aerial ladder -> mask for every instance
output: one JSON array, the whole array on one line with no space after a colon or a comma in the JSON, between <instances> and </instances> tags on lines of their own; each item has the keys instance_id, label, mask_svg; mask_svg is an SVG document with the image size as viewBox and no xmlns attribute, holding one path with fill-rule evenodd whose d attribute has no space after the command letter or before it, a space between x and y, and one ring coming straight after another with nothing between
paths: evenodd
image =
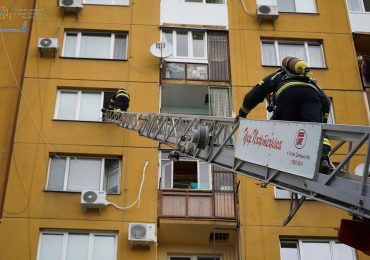
<instances>
[{"instance_id":1,"label":"aerial ladder","mask_svg":"<svg viewBox=\"0 0 370 260\"><path fill-rule=\"evenodd\" d=\"M336 207L346 211L352 216L354 220L343 220L338 240L370 254L370 240L369 235L370 227L370 181L369 174L370 152L370 127L364 126L339 125L278 121L250 120L241 119L237 124L232 117L219 117L173 114L143 113L117 113L108 109L103 115L103 121L115 124L120 127L136 131L139 135L155 140L172 148L169 158L177 161L180 155L193 158L219 166L242 175L258 180L261 187L265 187L269 184L292 192L292 197L289 215L282 225L288 224L307 197ZM336 145L332 148L331 156L341 153L337 156L341 160L330 174L319 173L319 165L323 137L329 138ZM349 172L349 164L353 158L364 160L364 165L361 176ZM288 148L283 147L288 142ZM307 149L305 154L303 145Z\"/></svg>"}]
</instances>

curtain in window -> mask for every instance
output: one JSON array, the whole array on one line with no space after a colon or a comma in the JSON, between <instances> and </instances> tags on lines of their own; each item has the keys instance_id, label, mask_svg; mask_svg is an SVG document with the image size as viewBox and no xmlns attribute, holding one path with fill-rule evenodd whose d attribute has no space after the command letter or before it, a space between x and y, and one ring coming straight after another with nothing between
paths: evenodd
<instances>
[{"instance_id":1,"label":"curtain in window","mask_svg":"<svg viewBox=\"0 0 370 260\"><path fill-rule=\"evenodd\" d=\"M64 51L63 56L66 57L76 57L76 53L77 37L77 33L67 33L66 36L64 46Z\"/></svg>"},{"instance_id":2,"label":"curtain in window","mask_svg":"<svg viewBox=\"0 0 370 260\"><path fill-rule=\"evenodd\" d=\"M51 158L50 165L49 175L48 180L47 190L63 190L64 178L65 175L66 159L65 157L60 157L58 158Z\"/></svg>"},{"instance_id":3,"label":"curtain in window","mask_svg":"<svg viewBox=\"0 0 370 260\"><path fill-rule=\"evenodd\" d=\"M89 234L69 234L68 237L67 250L66 255L66 259L76 259L87 260L88 258L89 238Z\"/></svg>"},{"instance_id":4,"label":"curtain in window","mask_svg":"<svg viewBox=\"0 0 370 260\"><path fill-rule=\"evenodd\" d=\"M295 0L277 0L278 11L281 12L295 12L296 10L295 4ZM297 0L300 1L302 0ZM306 1L308 0L304 0Z\"/></svg>"},{"instance_id":5,"label":"curtain in window","mask_svg":"<svg viewBox=\"0 0 370 260\"><path fill-rule=\"evenodd\" d=\"M308 47L309 51L310 61L310 66L313 67L318 67L322 68L325 67L321 45L311 45L311 43Z\"/></svg>"},{"instance_id":6,"label":"curtain in window","mask_svg":"<svg viewBox=\"0 0 370 260\"><path fill-rule=\"evenodd\" d=\"M227 88L211 87L209 87L209 91L210 103L211 108L210 115L215 116L224 117L228 117L231 115L230 102L229 93L229 89Z\"/></svg>"},{"instance_id":7,"label":"curtain in window","mask_svg":"<svg viewBox=\"0 0 370 260\"><path fill-rule=\"evenodd\" d=\"M229 69L228 46L227 32L217 31L207 31L208 41L208 61L209 79L213 81L230 81Z\"/></svg>"},{"instance_id":8,"label":"curtain in window","mask_svg":"<svg viewBox=\"0 0 370 260\"><path fill-rule=\"evenodd\" d=\"M312 242L307 242L303 241L301 245L300 251L304 259L308 259L323 260L331 259L330 246L331 245L327 242L321 242L323 243L317 242L318 243Z\"/></svg>"},{"instance_id":9,"label":"curtain in window","mask_svg":"<svg viewBox=\"0 0 370 260\"><path fill-rule=\"evenodd\" d=\"M126 35L120 34L116 34L115 37L114 45L114 49L113 58L116 59L120 59L122 60L126 58L126 39L127 39Z\"/></svg>"},{"instance_id":10,"label":"curtain in window","mask_svg":"<svg viewBox=\"0 0 370 260\"><path fill-rule=\"evenodd\" d=\"M349 11L356 12L362 12L362 10L361 1L364 1L362 0L347 0L347 3Z\"/></svg>"},{"instance_id":11,"label":"curtain in window","mask_svg":"<svg viewBox=\"0 0 370 260\"><path fill-rule=\"evenodd\" d=\"M189 56L188 49L188 32L186 31L177 31L176 34L177 36L176 41L177 39L176 48L176 56L187 57Z\"/></svg>"},{"instance_id":12,"label":"curtain in window","mask_svg":"<svg viewBox=\"0 0 370 260\"><path fill-rule=\"evenodd\" d=\"M262 64L265 65L277 65L276 55L275 46L273 42L262 42Z\"/></svg>"},{"instance_id":13,"label":"curtain in window","mask_svg":"<svg viewBox=\"0 0 370 260\"><path fill-rule=\"evenodd\" d=\"M93 255L92 259L95 260L103 260L101 259L108 260L115 260L115 238L114 236L102 235L94 235L93 246Z\"/></svg>"},{"instance_id":14,"label":"curtain in window","mask_svg":"<svg viewBox=\"0 0 370 260\"><path fill-rule=\"evenodd\" d=\"M99 92L82 92L81 99L79 118L79 120L94 121L99 121L100 117L101 101L101 93Z\"/></svg>"},{"instance_id":15,"label":"curtain in window","mask_svg":"<svg viewBox=\"0 0 370 260\"><path fill-rule=\"evenodd\" d=\"M39 253L39 260L60 260L62 256L63 242L63 235L61 234L48 234L44 233L41 237L41 245Z\"/></svg>"},{"instance_id":16,"label":"curtain in window","mask_svg":"<svg viewBox=\"0 0 370 260\"><path fill-rule=\"evenodd\" d=\"M287 56L290 56L305 60L307 60L304 44L292 44L280 43L278 44L279 52L279 64L277 65L280 65L282 60Z\"/></svg>"},{"instance_id":17,"label":"curtain in window","mask_svg":"<svg viewBox=\"0 0 370 260\"><path fill-rule=\"evenodd\" d=\"M77 97L77 92L74 92L60 91L59 98L59 104L57 115L57 119L75 120L76 109Z\"/></svg>"},{"instance_id":18,"label":"curtain in window","mask_svg":"<svg viewBox=\"0 0 370 260\"><path fill-rule=\"evenodd\" d=\"M90 190L99 190L101 167L101 159L79 158L71 157L70 162L69 176L68 181L68 185L67 190L73 191Z\"/></svg>"},{"instance_id":19,"label":"curtain in window","mask_svg":"<svg viewBox=\"0 0 370 260\"><path fill-rule=\"evenodd\" d=\"M83 33L81 38L80 51L80 57L89 58L104 58L108 59L112 56L110 56L111 44L111 34L95 34Z\"/></svg>"}]
</instances>

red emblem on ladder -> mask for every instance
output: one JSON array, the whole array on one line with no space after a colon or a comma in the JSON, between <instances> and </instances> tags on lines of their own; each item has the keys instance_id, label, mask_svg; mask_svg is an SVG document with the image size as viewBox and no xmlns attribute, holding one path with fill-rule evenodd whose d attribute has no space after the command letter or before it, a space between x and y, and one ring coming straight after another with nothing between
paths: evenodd
<instances>
[{"instance_id":1,"label":"red emblem on ladder","mask_svg":"<svg viewBox=\"0 0 370 260\"><path fill-rule=\"evenodd\" d=\"M305 130L304 129L300 129L297 133L295 137L295 146L297 149L301 149L305 146L307 139L307 134Z\"/></svg>"}]
</instances>

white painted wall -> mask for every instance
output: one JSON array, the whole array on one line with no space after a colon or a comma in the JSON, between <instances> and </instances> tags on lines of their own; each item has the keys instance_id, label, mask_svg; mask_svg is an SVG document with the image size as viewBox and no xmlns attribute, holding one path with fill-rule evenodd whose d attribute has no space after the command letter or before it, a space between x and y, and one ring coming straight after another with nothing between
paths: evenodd
<instances>
[{"instance_id":1,"label":"white painted wall","mask_svg":"<svg viewBox=\"0 0 370 260\"><path fill-rule=\"evenodd\" d=\"M368 12L359 13L353 12L349 12L349 15L352 32L366 32L370 33L370 13Z\"/></svg>"},{"instance_id":2,"label":"white painted wall","mask_svg":"<svg viewBox=\"0 0 370 260\"><path fill-rule=\"evenodd\" d=\"M228 29L228 23L227 4L216 4L194 3L185 2L185 0L161 0L160 19L161 26L166 23L173 24L203 25L214 26L224 26Z\"/></svg>"}]
</instances>

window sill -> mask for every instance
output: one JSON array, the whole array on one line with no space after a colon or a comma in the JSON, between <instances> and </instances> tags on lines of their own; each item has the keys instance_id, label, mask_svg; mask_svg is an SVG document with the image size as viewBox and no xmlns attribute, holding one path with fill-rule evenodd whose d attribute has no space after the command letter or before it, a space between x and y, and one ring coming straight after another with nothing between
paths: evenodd
<instances>
[{"instance_id":1,"label":"window sill","mask_svg":"<svg viewBox=\"0 0 370 260\"><path fill-rule=\"evenodd\" d=\"M51 119L54 121L65 122L73 122L88 123L107 123L109 122L98 121L94 121L80 120L64 119L56 119L55 118Z\"/></svg>"},{"instance_id":2,"label":"window sill","mask_svg":"<svg viewBox=\"0 0 370 260\"><path fill-rule=\"evenodd\" d=\"M83 3L84 7L85 5L98 6L107 6L122 7L126 7L130 6L129 3L125 4L107 4L91 3Z\"/></svg>"},{"instance_id":3,"label":"window sill","mask_svg":"<svg viewBox=\"0 0 370 260\"><path fill-rule=\"evenodd\" d=\"M74 194L81 194L82 191L69 191L53 190L48 190L44 189L43 191L49 193L56 192L54 193L59 193ZM105 194L108 196L109 194L109 196L116 195L122 195L121 191L120 193L109 193Z\"/></svg>"},{"instance_id":4,"label":"window sill","mask_svg":"<svg viewBox=\"0 0 370 260\"><path fill-rule=\"evenodd\" d=\"M128 61L128 59L117 59L101 58L94 58L78 57L73 57L59 56L59 58L64 59L69 59L86 60L94 60L111 61Z\"/></svg>"},{"instance_id":5,"label":"window sill","mask_svg":"<svg viewBox=\"0 0 370 260\"><path fill-rule=\"evenodd\" d=\"M315 15L320 15L320 13L316 12L291 12L285 11L287 12L283 11L279 11L279 14L300 14Z\"/></svg>"}]
</instances>

